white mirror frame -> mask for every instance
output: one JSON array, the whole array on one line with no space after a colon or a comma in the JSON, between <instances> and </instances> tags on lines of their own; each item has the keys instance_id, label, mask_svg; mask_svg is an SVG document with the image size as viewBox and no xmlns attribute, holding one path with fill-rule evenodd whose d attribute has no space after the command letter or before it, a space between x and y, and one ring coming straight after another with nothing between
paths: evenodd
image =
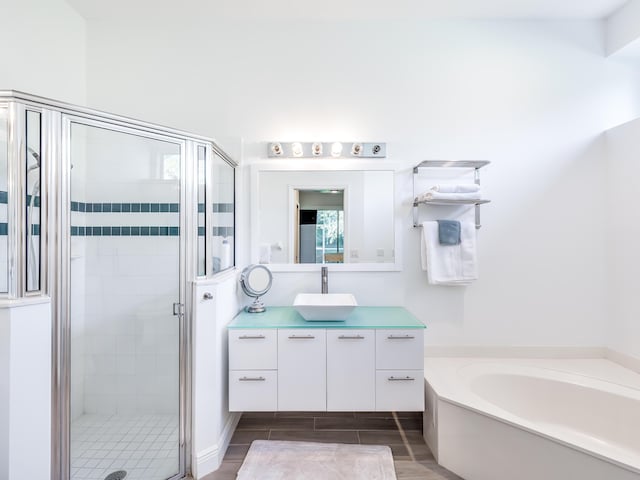
<instances>
[{"instance_id":1,"label":"white mirror frame","mask_svg":"<svg viewBox=\"0 0 640 480\"><path fill-rule=\"evenodd\" d=\"M397 165L388 162L376 160L351 159L319 160L306 159L289 159L262 161L254 163L250 166L251 198L251 209L250 214L251 228L251 263L259 263L259 245L260 241L259 214L259 173L265 171L351 171L355 170L368 171L392 171L394 175L394 262L384 263L301 264L287 263L269 263L268 268L273 272L308 272L319 271L322 266L329 266L332 271L402 271L402 257L401 253L402 239L402 219L400 214L399 177L397 173Z\"/></svg>"}]
</instances>

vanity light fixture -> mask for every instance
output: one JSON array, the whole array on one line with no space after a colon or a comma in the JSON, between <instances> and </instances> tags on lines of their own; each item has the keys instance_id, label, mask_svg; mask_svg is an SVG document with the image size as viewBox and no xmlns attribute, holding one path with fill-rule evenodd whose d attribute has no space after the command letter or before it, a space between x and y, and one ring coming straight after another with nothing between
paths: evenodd
<instances>
[{"instance_id":1,"label":"vanity light fixture","mask_svg":"<svg viewBox=\"0 0 640 480\"><path fill-rule=\"evenodd\" d=\"M386 143L382 142L355 142L272 142L268 144L268 157L299 158L350 158L354 157L363 158L386 158Z\"/></svg>"}]
</instances>

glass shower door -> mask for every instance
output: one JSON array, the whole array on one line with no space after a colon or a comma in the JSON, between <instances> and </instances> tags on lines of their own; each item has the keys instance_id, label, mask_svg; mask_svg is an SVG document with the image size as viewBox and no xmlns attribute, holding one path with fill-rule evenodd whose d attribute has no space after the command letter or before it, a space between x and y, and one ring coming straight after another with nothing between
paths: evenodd
<instances>
[{"instance_id":1,"label":"glass shower door","mask_svg":"<svg viewBox=\"0 0 640 480\"><path fill-rule=\"evenodd\" d=\"M177 141L96 123L72 123L70 159L71 196L70 319L70 475L73 480L95 479L158 480L181 476L184 466L180 435L180 370L181 316L173 316L174 304L181 301L180 183L184 146Z\"/></svg>"}]
</instances>

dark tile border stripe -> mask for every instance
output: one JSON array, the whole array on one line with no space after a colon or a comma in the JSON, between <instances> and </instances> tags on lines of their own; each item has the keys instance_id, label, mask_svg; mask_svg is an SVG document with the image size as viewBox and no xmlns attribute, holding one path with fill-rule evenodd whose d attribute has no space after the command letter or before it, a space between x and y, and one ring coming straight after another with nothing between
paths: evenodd
<instances>
[{"instance_id":1,"label":"dark tile border stripe","mask_svg":"<svg viewBox=\"0 0 640 480\"><path fill-rule=\"evenodd\" d=\"M71 236L179 236L179 227L167 226L71 226ZM213 232L214 236L218 236L229 237L234 236L234 227L214 227ZM198 227L198 236L205 236L205 227ZM39 235L39 225L34 225L34 235ZM5 231L8 225L6 224L0 224L0 235L3 235L2 225L4 225Z\"/></svg>"},{"instance_id":2,"label":"dark tile border stripe","mask_svg":"<svg viewBox=\"0 0 640 480\"><path fill-rule=\"evenodd\" d=\"M71 236L148 236L179 236L180 231L179 227L169 226L86 226L71 226Z\"/></svg>"},{"instance_id":3,"label":"dark tile border stripe","mask_svg":"<svg viewBox=\"0 0 640 480\"><path fill-rule=\"evenodd\" d=\"M116 202L81 202L71 201L71 212L98 213L179 213L179 203L164 203L142 202L128 202L124 203Z\"/></svg>"}]
</instances>

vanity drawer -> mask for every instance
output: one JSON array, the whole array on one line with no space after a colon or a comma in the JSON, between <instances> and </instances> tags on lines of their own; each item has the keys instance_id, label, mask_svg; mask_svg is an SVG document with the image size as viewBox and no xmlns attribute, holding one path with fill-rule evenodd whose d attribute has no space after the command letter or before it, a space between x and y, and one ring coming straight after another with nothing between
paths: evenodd
<instances>
[{"instance_id":1,"label":"vanity drawer","mask_svg":"<svg viewBox=\"0 0 640 480\"><path fill-rule=\"evenodd\" d=\"M261 370L249 370L237 371L229 371L229 411L277 411L277 371Z\"/></svg>"},{"instance_id":2,"label":"vanity drawer","mask_svg":"<svg viewBox=\"0 0 640 480\"><path fill-rule=\"evenodd\" d=\"M277 369L277 329L261 329L257 330L243 329L234 329L229 331L229 370L273 370Z\"/></svg>"},{"instance_id":3,"label":"vanity drawer","mask_svg":"<svg viewBox=\"0 0 640 480\"><path fill-rule=\"evenodd\" d=\"M376 411L424 411L424 370L378 370L376 373Z\"/></svg>"},{"instance_id":4,"label":"vanity drawer","mask_svg":"<svg viewBox=\"0 0 640 480\"><path fill-rule=\"evenodd\" d=\"M423 329L388 329L388 330L376 330L376 369L380 370L385 369L410 369L412 370L423 369L424 359Z\"/></svg>"}]
</instances>

